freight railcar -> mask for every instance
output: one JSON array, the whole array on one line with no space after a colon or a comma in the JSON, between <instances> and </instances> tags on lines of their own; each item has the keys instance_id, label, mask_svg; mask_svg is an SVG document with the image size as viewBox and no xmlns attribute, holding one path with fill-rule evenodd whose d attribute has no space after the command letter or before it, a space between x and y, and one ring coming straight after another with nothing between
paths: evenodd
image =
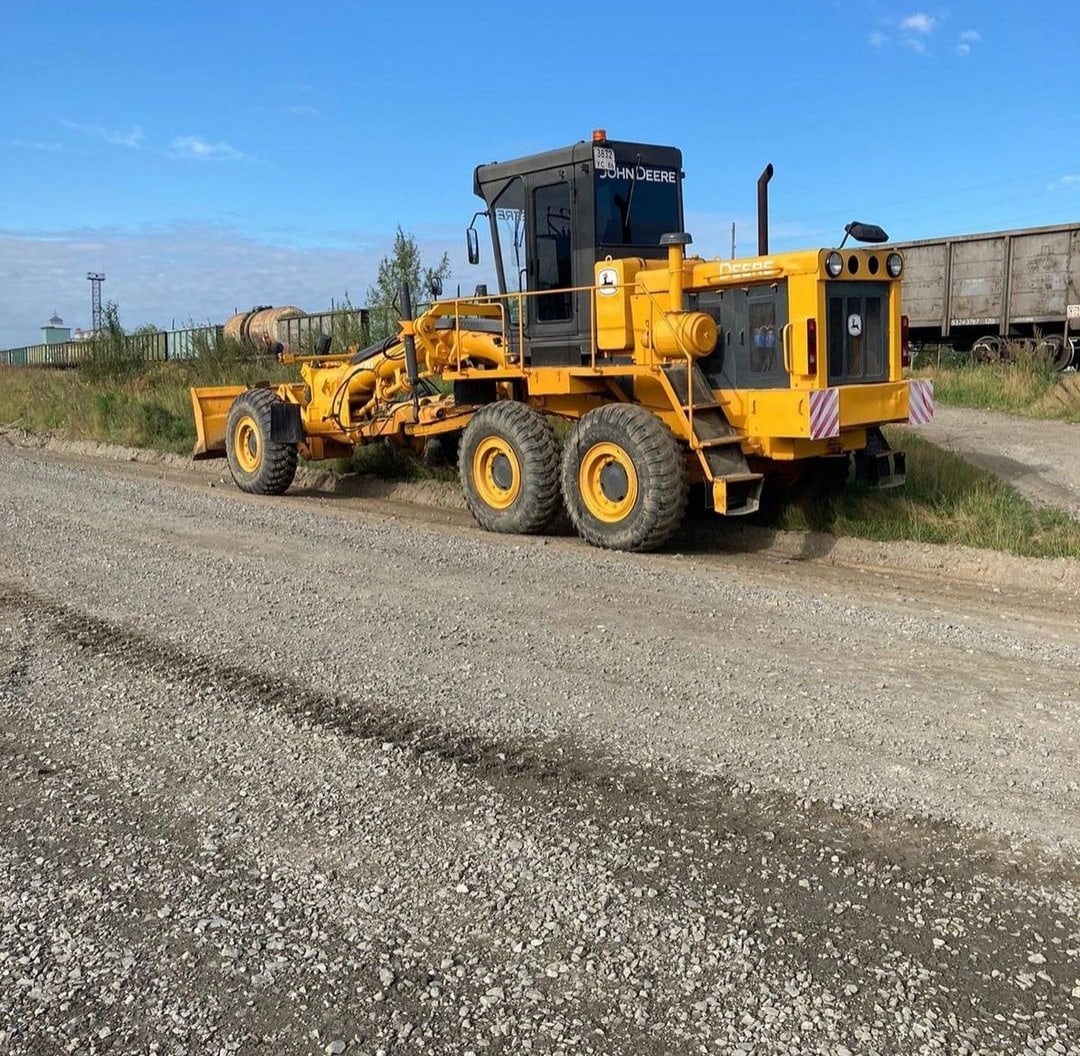
<instances>
[{"instance_id":1,"label":"freight railcar","mask_svg":"<svg viewBox=\"0 0 1080 1056\"><path fill-rule=\"evenodd\" d=\"M959 350L971 349L979 359L998 359L1010 343L1021 343L1041 353L1060 370L1077 364L1080 346L1080 223L966 235L894 244L905 256L902 293L912 341L922 343L947 343Z\"/></svg>"}]
</instances>

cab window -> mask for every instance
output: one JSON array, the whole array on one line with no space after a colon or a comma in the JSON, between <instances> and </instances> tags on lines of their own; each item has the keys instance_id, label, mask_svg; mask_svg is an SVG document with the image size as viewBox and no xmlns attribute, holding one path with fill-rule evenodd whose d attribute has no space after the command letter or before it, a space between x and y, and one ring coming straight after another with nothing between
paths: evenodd
<instances>
[{"instance_id":1,"label":"cab window","mask_svg":"<svg viewBox=\"0 0 1080 1056\"><path fill-rule=\"evenodd\" d=\"M765 374L775 372L777 365L777 336L775 300L750 300L749 305L749 328L750 332L749 351L749 363L751 372L755 374Z\"/></svg>"},{"instance_id":2,"label":"cab window","mask_svg":"<svg viewBox=\"0 0 1080 1056\"><path fill-rule=\"evenodd\" d=\"M523 181L518 178L511 181L493 203L493 221L499 249L499 261L502 273L503 289L506 294L518 294L524 286L522 280L526 267L525 242L525 194ZM506 299L509 322L517 324L519 299L509 295Z\"/></svg>"},{"instance_id":3,"label":"cab window","mask_svg":"<svg viewBox=\"0 0 1080 1056\"><path fill-rule=\"evenodd\" d=\"M571 198L570 184L566 182L537 188L533 195L533 214L536 262L535 271L537 291L567 291L572 285ZM540 292L536 299L536 319L541 322L567 320L572 317L572 295L568 292Z\"/></svg>"}]
</instances>

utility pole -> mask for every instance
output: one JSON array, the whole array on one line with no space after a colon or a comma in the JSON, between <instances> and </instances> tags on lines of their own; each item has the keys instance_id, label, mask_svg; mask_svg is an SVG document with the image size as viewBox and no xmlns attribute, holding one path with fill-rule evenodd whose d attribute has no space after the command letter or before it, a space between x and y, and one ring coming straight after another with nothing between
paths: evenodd
<instances>
[{"instance_id":1,"label":"utility pole","mask_svg":"<svg viewBox=\"0 0 1080 1056\"><path fill-rule=\"evenodd\" d=\"M100 331L102 324L101 286L106 277L104 273L88 272L87 279L91 282L92 288L91 304L92 308L92 318L91 331L96 334Z\"/></svg>"}]
</instances>

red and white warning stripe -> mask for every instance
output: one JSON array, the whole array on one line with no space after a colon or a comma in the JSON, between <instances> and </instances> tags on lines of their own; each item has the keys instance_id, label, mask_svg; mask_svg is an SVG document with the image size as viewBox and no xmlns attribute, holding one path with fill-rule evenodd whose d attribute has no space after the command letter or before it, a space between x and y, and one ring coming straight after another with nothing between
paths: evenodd
<instances>
[{"instance_id":1,"label":"red and white warning stripe","mask_svg":"<svg viewBox=\"0 0 1080 1056\"><path fill-rule=\"evenodd\" d=\"M838 436L840 431L839 398L839 390L835 388L810 391L809 411L810 421L810 439L830 438Z\"/></svg>"},{"instance_id":2,"label":"red and white warning stripe","mask_svg":"<svg viewBox=\"0 0 1080 1056\"><path fill-rule=\"evenodd\" d=\"M915 426L928 424L934 418L934 402L933 381L925 379L911 379L909 383L909 412L908 421L910 425Z\"/></svg>"}]
</instances>

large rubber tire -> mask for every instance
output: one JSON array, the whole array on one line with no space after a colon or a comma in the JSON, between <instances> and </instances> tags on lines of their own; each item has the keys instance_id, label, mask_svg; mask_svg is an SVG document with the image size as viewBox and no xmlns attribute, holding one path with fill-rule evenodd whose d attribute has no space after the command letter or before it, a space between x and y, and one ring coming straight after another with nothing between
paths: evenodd
<instances>
[{"instance_id":1,"label":"large rubber tire","mask_svg":"<svg viewBox=\"0 0 1080 1056\"><path fill-rule=\"evenodd\" d=\"M296 445L270 441L271 407L280 400L272 390L257 388L248 390L235 399L228 412L226 426L226 451L228 463L234 480L241 490L252 494L277 495L284 493L292 483L296 472L298 456Z\"/></svg>"},{"instance_id":2,"label":"large rubber tire","mask_svg":"<svg viewBox=\"0 0 1080 1056\"><path fill-rule=\"evenodd\" d=\"M558 444L550 421L538 411L521 402L505 400L486 405L476 412L461 435L458 456L459 474L467 506L479 525L489 531L519 534L539 534L549 529L560 511Z\"/></svg>"},{"instance_id":3,"label":"large rubber tire","mask_svg":"<svg viewBox=\"0 0 1080 1056\"><path fill-rule=\"evenodd\" d=\"M611 404L589 411L575 426L564 444L561 475L564 500L571 520L580 536L591 544L605 548L641 552L655 550L669 540L683 522L689 492L684 452L664 422L644 407L628 404Z\"/></svg>"}]
</instances>

